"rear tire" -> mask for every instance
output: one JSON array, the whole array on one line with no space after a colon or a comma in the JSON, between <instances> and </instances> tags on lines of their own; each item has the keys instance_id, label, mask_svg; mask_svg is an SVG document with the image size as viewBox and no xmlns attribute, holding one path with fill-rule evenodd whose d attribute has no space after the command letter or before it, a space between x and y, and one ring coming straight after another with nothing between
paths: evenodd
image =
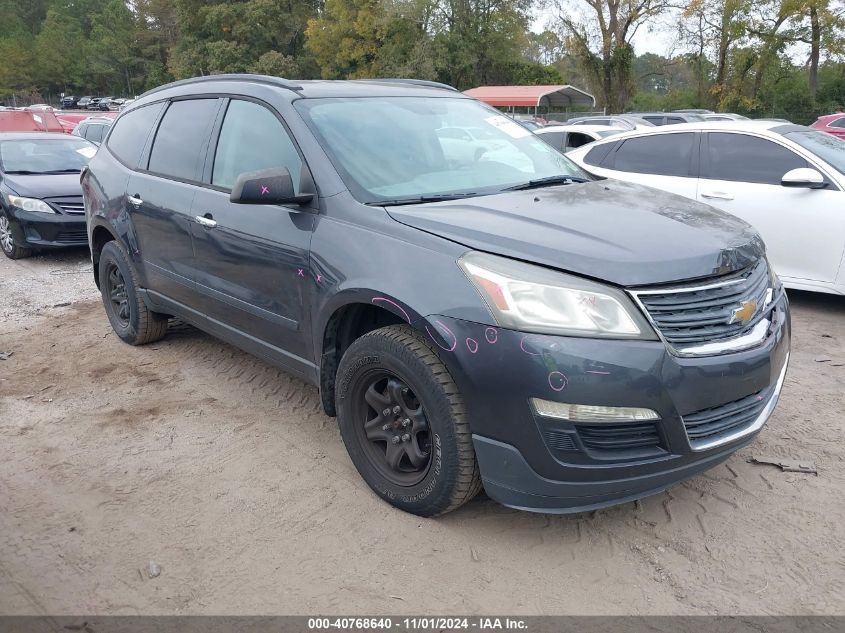
<instances>
[{"instance_id":1,"label":"rear tire","mask_svg":"<svg viewBox=\"0 0 845 633\"><path fill-rule=\"evenodd\" d=\"M482 488L466 413L461 395L448 370L426 339L407 325L394 325L370 332L352 343L339 363L336 385L336 407L341 434L349 455L360 474L377 495L397 508L421 516L432 517L452 511L472 499Z\"/></svg>"},{"instance_id":2,"label":"rear tire","mask_svg":"<svg viewBox=\"0 0 845 633\"><path fill-rule=\"evenodd\" d=\"M5 213L0 210L0 248L7 257L14 260L28 257L32 255L32 249L17 245L12 235L11 226L11 221Z\"/></svg>"},{"instance_id":3,"label":"rear tire","mask_svg":"<svg viewBox=\"0 0 845 633\"><path fill-rule=\"evenodd\" d=\"M158 341L166 335L168 323L167 316L152 311L148 308L139 292L140 287L137 275L123 246L118 241L110 241L103 247L99 262L99 276L101 293L106 313L114 331L121 340L132 345L140 345Z\"/></svg>"}]
</instances>

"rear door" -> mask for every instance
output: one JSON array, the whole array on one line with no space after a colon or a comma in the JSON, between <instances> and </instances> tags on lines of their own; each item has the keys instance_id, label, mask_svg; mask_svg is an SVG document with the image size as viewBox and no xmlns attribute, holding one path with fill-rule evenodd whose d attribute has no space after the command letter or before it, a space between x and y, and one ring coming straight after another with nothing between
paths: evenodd
<instances>
[{"instance_id":1,"label":"rear door","mask_svg":"<svg viewBox=\"0 0 845 633\"><path fill-rule=\"evenodd\" d=\"M142 160L142 169L131 174L127 187L127 205L137 238L137 245L150 289L180 303L193 304L195 297L193 276L194 260L191 229L193 223L192 206L200 181L210 135L221 101L217 98L176 99L169 104L160 121L148 156Z\"/></svg>"},{"instance_id":2,"label":"rear door","mask_svg":"<svg viewBox=\"0 0 845 633\"><path fill-rule=\"evenodd\" d=\"M642 184L690 198L695 199L698 180L698 149L699 135L695 132L673 132L634 137L622 140L605 156L600 165L596 167L588 166L590 172L602 176Z\"/></svg>"},{"instance_id":3,"label":"rear door","mask_svg":"<svg viewBox=\"0 0 845 633\"><path fill-rule=\"evenodd\" d=\"M301 359L310 357L310 322L306 306L306 293L323 280L309 273L308 260L310 243L316 215L306 208L297 206L233 204L229 200L231 189L240 173L273 167L288 167L297 190L304 162L279 114L263 103L234 97L226 105L210 149L204 178L208 186L197 192L192 212L202 224L192 224L196 258L196 279L202 310L210 317L274 347L274 357L300 374L306 366Z\"/></svg>"},{"instance_id":4,"label":"rear door","mask_svg":"<svg viewBox=\"0 0 845 633\"><path fill-rule=\"evenodd\" d=\"M845 194L831 181L825 189L791 188L781 186L782 175L793 169L804 167L819 168L789 148L766 138L735 132L708 132L702 141L701 176L698 192L700 200L742 218L758 230L766 243L770 261L778 274L786 278L834 283L842 256L845 233Z\"/></svg>"}]
</instances>

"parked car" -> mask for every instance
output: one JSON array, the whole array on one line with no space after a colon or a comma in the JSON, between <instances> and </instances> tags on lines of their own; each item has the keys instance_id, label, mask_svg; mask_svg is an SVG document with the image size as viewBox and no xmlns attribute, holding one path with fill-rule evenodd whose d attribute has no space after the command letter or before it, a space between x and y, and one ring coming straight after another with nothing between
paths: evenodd
<instances>
[{"instance_id":1,"label":"parked car","mask_svg":"<svg viewBox=\"0 0 845 633\"><path fill-rule=\"evenodd\" d=\"M99 146L114 121L111 117L92 116L84 119L74 128L72 134L86 139Z\"/></svg>"},{"instance_id":2,"label":"parked car","mask_svg":"<svg viewBox=\"0 0 845 633\"><path fill-rule=\"evenodd\" d=\"M99 102L102 98L92 98L88 104L86 108L88 110L99 110Z\"/></svg>"},{"instance_id":3,"label":"parked car","mask_svg":"<svg viewBox=\"0 0 845 633\"><path fill-rule=\"evenodd\" d=\"M714 111L708 109L694 108L688 109L677 109L670 111L674 113L689 114L697 114L702 115L715 114Z\"/></svg>"},{"instance_id":4,"label":"parked car","mask_svg":"<svg viewBox=\"0 0 845 633\"><path fill-rule=\"evenodd\" d=\"M41 112L45 111L47 112L51 112L55 109L48 104L34 104L29 106L24 109L31 111L37 111Z\"/></svg>"},{"instance_id":5,"label":"parked car","mask_svg":"<svg viewBox=\"0 0 845 633\"><path fill-rule=\"evenodd\" d=\"M733 113L703 113L702 118L706 121L727 121L734 120L738 121L743 120L749 120L748 117L741 115Z\"/></svg>"},{"instance_id":6,"label":"parked car","mask_svg":"<svg viewBox=\"0 0 845 633\"><path fill-rule=\"evenodd\" d=\"M123 110L133 103L134 103L135 99L133 98L128 98L130 99L125 99L121 105L120 103L119 110L121 111Z\"/></svg>"},{"instance_id":7,"label":"parked car","mask_svg":"<svg viewBox=\"0 0 845 633\"><path fill-rule=\"evenodd\" d=\"M79 174L97 148L86 140L67 135L50 133L0 133L0 248L8 258L17 259L29 256L35 250L87 245L86 227Z\"/></svg>"},{"instance_id":8,"label":"parked car","mask_svg":"<svg viewBox=\"0 0 845 633\"><path fill-rule=\"evenodd\" d=\"M17 110L13 109L8 109L0 112L0 132L34 132L38 131L49 132L64 132L64 129L57 117L52 111L33 111L26 109Z\"/></svg>"},{"instance_id":9,"label":"parked car","mask_svg":"<svg viewBox=\"0 0 845 633\"><path fill-rule=\"evenodd\" d=\"M651 113L646 112L642 113L627 113L645 120L656 126L671 125L694 122L700 122L704 120L702 114L692 113L682 113L678 112L674 113L657 112Z\"/></svg>"},{"instance_id":10,"label":"parked car","mask_svg":"<svg viewBox=\"0 0 845 633\"><path fill-rule=\"evenodd\" d=\"M646 132L631 133L621 140L610 139L568 154L573 160L594 175L651 186L710 204L750 223L761 233L767 245L769 259L786 286L791 288L845 294L845 212L845 141L803 126L766 121L734 121L690 124Z\"/></svg>"},{"instance_id":11,"label":"parked car","mask_svg":"<svg viewBox=\"0 0 845 633\"><path fill-rule=\"evenodd\" d=\"M836 113L834 114L821 116L810 126L813 128L841 138L845 138L845 113Z\"/></svg>"},{"instance_id":12,"label":"parked car","mask_svg":"<svg viewBox=\"0 0 845 633\"><path fill-rule=\"evenodd\" d=\"M97 110L102 111L108 111L112 109L112 97L104 97L99 99L97 103ZM113 108L117 110L117 107Z\"/></svg>"},{"instance_id":13,"label":"parked car","mask_svg":"<svg viewBox=\"0 0 845 633\"><path fill-rule=\"evenodd\" d=\"M454 162L462 164L479 160L488 152L506 149L511 145L509 140L488 127L443 127L436 131L438 140L446 157Z\"/></svg>"},{"instance_id":14,"label":"parked car","mask_svg":"<svg viewBox=\"0 0 845 633\"><path fill-rule=\"evenodd\" d=\"M564 153L606 137L622 133L628 130L620 128L601 125L551 125L543 128L534 133L540 138L556 149Z\"/></svg>"},{"instance_id":15,"label":"parked car","mask_svg":"<svg viewBox=\"0 0 845 633\"><path fill-rule=\"evenodd\" d=\"M79 99L76 105L77 108L83 110L88 109L88 107L91 103L94 98L90 96L84 96Z\"/></svg>"},{"instance_id":16,"label":"parked car","mask_svg":"<svg viewBox=\"0 0 845 633\"><path fill-rule=\"evenodd\" d=\"M611 181L592 182L581 169L506 116L454 90L403 80L293 82L273 77L218 75L177 82L149 91L124 111L81 177L94 267L107 316L118 338L130 344L149 343L166 335L168 315L177 316L318 385L324 409L337 419L350 459L377 496L404 510L428 517L448 512L470 500L482 486L490 497L508 506L546 512L579 512L649 495L721 462L752 439L773 412L784 380L791 341L787 297L765 259L762 239L747 223L693 201L638 185ZM516 156L508 161L470 161L457 170L442 151L442 129L482 130L477 136ZM118 356L128 367L138 360L128 351ZM530 175L507 163L531 163Z\"/></svg>"},{"instance_id":17,"label":"parked car","mask_svg":"<svg viewBox=\"0 0 845 633\"><path fill-rule=\"evenodd\" d=\"M61 103L61 109L75 109L78 105L79 99L80 98L72 95L67 95L62 98Z\"/></svg>"},{"instance_id":18,"label":"parked car","mask_svg":"<svg viewBox=\"0 0 845 633\"><path fill-rule=\"evenodd\" d=\"M627 115L621 115L601 116L593 115L591 116L577 117L567 121L565 125L596 125L616 127L628 130L641 129L647 127L653 127L654 124L641 118Z\"/></svg>"}]
</instances>

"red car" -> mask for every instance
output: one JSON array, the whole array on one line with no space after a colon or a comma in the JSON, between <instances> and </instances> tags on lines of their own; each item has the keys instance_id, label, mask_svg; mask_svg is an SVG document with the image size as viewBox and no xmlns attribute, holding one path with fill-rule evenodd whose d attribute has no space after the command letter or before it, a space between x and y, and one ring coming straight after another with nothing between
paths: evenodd
<instances>
[{"instance_id":1,"label":"red car","mask_svg":"<svg viewBox=\"0 0 845 633\"><path fill-rule=\"evenodd\" d=\"M57 132L62 133L66 131L61 124L61 123L51 111L31 110L6 110L0 112L0 132Z\"/></svg>"},{"instance_id":2,"label":"red car","mask_svg":"<svg viewBox=\"0 0 845 633\"><path fill-rule=\"evenodd\" d=\"M821 116L811 126L812 128L820 130L841 138L845 138L845 113L840 112L838 113Z\"/></svg>"}]
</instances>

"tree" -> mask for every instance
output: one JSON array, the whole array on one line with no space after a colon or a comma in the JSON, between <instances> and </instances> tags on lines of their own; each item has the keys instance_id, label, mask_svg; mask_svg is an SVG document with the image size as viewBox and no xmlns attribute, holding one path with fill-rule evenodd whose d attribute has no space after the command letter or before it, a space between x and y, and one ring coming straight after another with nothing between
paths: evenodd
<instances>
[{"instance_id":1,"label":"tree","mask_svg":"<svg viewBox=\"0 0 845 633\"><path fill-rule=\"evenodd\" d=\"M611 111L618 112L624 110L636 88L631 74L634 55L631 40L636 32L645 22L658 16L669 8L669 0L560 0L558 15L559 29L583 67L594 91L598 94L601 104Z\"/></svg>"}]
</instances>

